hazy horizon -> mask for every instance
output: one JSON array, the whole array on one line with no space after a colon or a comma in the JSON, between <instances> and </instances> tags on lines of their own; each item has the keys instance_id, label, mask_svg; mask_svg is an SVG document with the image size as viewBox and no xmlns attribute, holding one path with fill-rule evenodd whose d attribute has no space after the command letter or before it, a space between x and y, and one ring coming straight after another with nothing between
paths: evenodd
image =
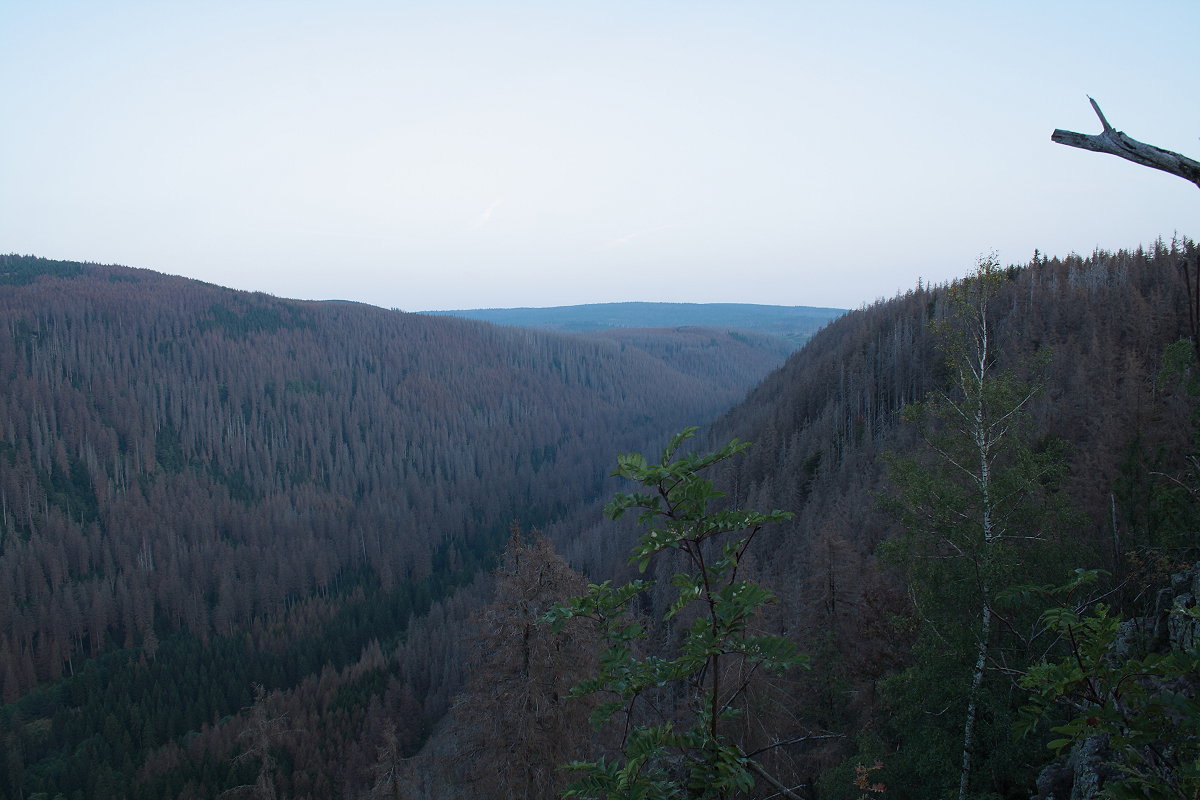
<instances>
[{"instance_id":1,"label":"hazy horizon","mask_svg":"<svg viewBox=\"0 0 1200 800\"><path fill-rule=\"evenodd\" d=\"M303 299L343 299L411 310L544 307L611 302L724 302L854 308L913 286L963 275L981 254L995 251L1003 263L1024 263L1036 248L1050 255L1137 246L1196 231L1197 190L1179 178L1049 142L1052 129L1100 130L1085 95L1094 95L1113 125L1140 140L1194 157L1200 154L1200 110L1191 102L1200 74L1190 39L1200 14L1193 2L1146 2L1134 16L1118 3L665 3L261 3L157 4L121 0L110 3L14 3L0 12L0 85L10 112L0 142L0 251L143 267L226 286Z\"/></svg>"},{"instance_id":2,"label":"hazy horizon","mask_svg":"<svg viewBox=\"0 0 1200 800\"><path fill-rule=\"evenodd\" d=\"M696 305L735 305L739 306L754 305L775 308L813 308L821 310L849 310L844 307L820 306L814 306L803 304L743 303L729 303L720 301L708 302L667 301L616 300L593 303L586 303L546 306L502 306L447 309L421 309L421 311L438 312L507 310L516 311L531 309L540 310L551 310L559 308L570 308L582 305Z\"/></svg>"}]
</instances>

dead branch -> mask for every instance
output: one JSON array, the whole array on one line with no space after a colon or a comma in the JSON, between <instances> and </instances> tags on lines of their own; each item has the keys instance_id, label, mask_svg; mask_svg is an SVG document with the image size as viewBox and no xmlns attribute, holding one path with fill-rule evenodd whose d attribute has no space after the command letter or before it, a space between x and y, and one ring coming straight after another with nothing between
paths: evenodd
<instances>
[{"instance_id":1,"label":"dead branch","mask_svg":"<svg viewBox=\"0 0 1200 800\"><path fill-rule=\"evenodd\" d=\"M1103 127L1101 134L1091 135L1057 129L1053 131L1051 138L1053 142L1082 149L1111 154L1143 166L1163 171L1182 178L1200 187L1200 162L1177 153L1137 141L1111 126L1094 99L1089 96L1089 100Z\"/></svg>"},{"instance_id":2,"label":"dead branch","mask_svg":"<svg viewBox=\"0 0 1200 800\"><path fill-rule=\"evenodd\" d=\"M774 788L777 790L775 797L781 795L791 800L805 800L794 792L795 787L789 788L780 782L758 763L752 759L748 761L748 766Z\"/></svg>"}]
</instances>

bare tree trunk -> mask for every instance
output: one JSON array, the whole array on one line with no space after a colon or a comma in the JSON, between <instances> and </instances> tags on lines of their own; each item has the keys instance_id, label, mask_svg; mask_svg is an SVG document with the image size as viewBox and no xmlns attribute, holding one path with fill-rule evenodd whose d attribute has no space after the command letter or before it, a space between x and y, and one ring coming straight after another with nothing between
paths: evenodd
<instances>
[{"instance_id":1,"label":"bare tree trunk","mask_svg":"<svg viewBox=\"0 0 1200 800\"><path fill-rule=\"evenodd\" d=\"M972 764L974 730L977 713L978 695L985 672L991 621L991 611L990 604L986 598L982 609L980 637L977 646L977 656L970 688L963 731L963 743L958 800L966 800Z\"/></svg>"},{"instance_id":2,"label":"bare tree trunk","mask_svg":"<svg viewBox=\"0 0 1200 800\"><path fill-rule=\"evenodd\" d=\"M981 605L979 633L976 643L976 658L968 691L963 733L958 800L965 800L971 777L978 703L990 649L992 548L1004 535L1003 525L996 519L996 501L993 495L993 464L998 447L1007 430L1005 420L1013 411L996 413L986 398L995 380L991 375L994 356L991 350L989 308L992 292L985 282L994 279L996 263L989 261L981 264L977 280L981 281L979 297L972 302L972 318L971 350L963 354L959 381L967 403L956 409L959 417L968 421L967 431L974 445L977 462L970 476L980 499L979 535L976 566L979 571ZM1032 392L1019 402L1018 409L1030 398Z\"/></svg>"}]
</instances>

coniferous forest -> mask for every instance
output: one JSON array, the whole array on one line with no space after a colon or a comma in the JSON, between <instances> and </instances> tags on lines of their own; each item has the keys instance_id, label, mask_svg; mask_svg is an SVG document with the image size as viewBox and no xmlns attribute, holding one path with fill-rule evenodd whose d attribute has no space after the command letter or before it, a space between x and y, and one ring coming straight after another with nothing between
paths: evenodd
<instances>
[{"instance_id":1,"label":"coniferous forest","mask_svg":"<svg viewBox=\"0 0 1200 800\"><path fill-rule=\"evenodd\" d=\"M1193 294L1200 254L1190 240L1002 265L987 257L951 285L924 285L833 319L796 351L768 337L722 327L579 333L540 331L335 302L296 302L123 267L0 255L0 715L0 798L432 797L743 797L862 798L1193 797L1200 788L1195 597L1200 595L1197 442L1198 350ZM703 426L661 464L657 455L676 432Z\"/></svg>"}]
</instances>

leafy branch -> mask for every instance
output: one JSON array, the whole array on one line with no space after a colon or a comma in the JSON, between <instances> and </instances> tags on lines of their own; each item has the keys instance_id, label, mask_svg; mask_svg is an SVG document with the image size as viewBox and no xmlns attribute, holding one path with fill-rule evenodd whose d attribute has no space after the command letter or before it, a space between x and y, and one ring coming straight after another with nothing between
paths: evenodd
<instances>
[{"instance_id":1,"label":"leafy branch","mask_svg":"<svg viewBox=\"0 0 1200 800\"><path fill-rule=\"evenodd\" d=\"M775 601L772 592L738 574L751 543L764 526L792 518L785 511L760 512L713 507L725 496L701 473L750 447L736 440L713 452L679 454L684 443L695 435L695 427L674 436L656 463L639 454L621 454L614 474L638 484L638 491L617 493L605 513L614 520L632 511L647 529L634 546L628 559L644 573L657 556L671 550L682 553L688 568L669 579L676 593L664 612L664 621L695 615L671 657L639 654L636 644L647 636L647 628L629 611L633 599L653 586L650 581L636 580L620 587L605 582L553 609L546 617L558 629L573 617L592 619L609 645L601 655L598 673L575 687L573 697L599 693L611 699L600 704L591 719L598 728L623 711L625 718L622 759L572 763L565 766L579 776L566 796L605 798L725 797L752 789L759 777L788 796L794 796L723 732L722 723L743 713L739 704L752 675L761 670L778 673L808 663L789 639L754 632L751 625L759 610ZM683 719L651 725L639 724L638 704L646 695L669 685L683 692L688 715Z\"/></svg>"}]
</instances>

